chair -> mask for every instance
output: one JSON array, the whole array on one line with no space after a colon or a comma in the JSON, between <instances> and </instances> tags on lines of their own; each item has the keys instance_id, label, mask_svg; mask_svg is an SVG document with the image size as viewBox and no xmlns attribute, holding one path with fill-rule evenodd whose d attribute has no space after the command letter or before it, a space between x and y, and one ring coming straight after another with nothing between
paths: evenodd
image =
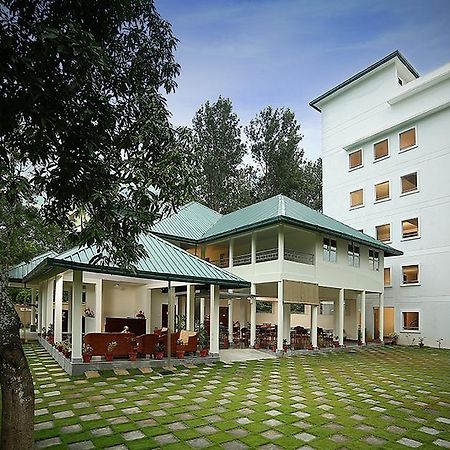
<instances>
[{"instance_id":1,"label":"chair","mask_svg":"<svg viewBox=\"0 0 450 450\"><path fill-rule=\"evenodd\" d=\"M137 337L137 338L139 345L139 354L144 355L144 356L149 355L154 358L155 352L155 347L159 337L157 334L153 333L154 334L145 334Z\"/></svg>"},{"instance_id":2,"label":"chair","mask_svg":"<svg viewBox=\"0 0 450 450\"><path fill-rule=\"evenodd\" d=\"M113 332L109 333L89 333L84 336L84 343L89 344L93 349L92 356L102 356L106 354L109 343L114 341L118 345L114 348L112 353L114 357L128 357L128 355L131 351L130 338L135 337L135 333L122 333Z\"/></svg>"}]
</instances>

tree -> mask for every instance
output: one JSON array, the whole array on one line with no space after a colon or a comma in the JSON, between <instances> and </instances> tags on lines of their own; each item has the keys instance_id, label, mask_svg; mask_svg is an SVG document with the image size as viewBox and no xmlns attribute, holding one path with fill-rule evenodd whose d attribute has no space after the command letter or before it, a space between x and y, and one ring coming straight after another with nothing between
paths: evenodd
<instances>
[{"instance_id":1,"label":"tree","mask_svg":"<svg viewBox=\"0 0 450 450\"><path fill-rule=\"evenodd\" d=\"M283 194L316 209L321 209L321 161L310 162L304 158L304 151L299 146L303 136L300 132L300 126L295 117L295 113L288 108L273 108L269 106L262 110L250 123L245 129L251 153L256 165L258 179L256 183L258 200L262 200L278 194Z\"/></svg>"},{"instance_id":2,"label":"tree","mask_svg":"<svg viewBox=\"0 0 450 450\"><path fill-rule=\"evenodd\" d=\"M246 152L245 146L241 139L241 129L237 115L233 112L232 103L229 99L219 96L218 100L212 104L208 101L198 110L193 120L194 150L198 172L195 194L195 198L203 202L212 209L224 213L232 211L240 206L241 200L249 194L243 189L248 185L243 182L248 172L242 166L244 156Z\"/></svg>"},{"instance_id":3,"label":"tree","mask_svg":"<svg viewBox=\"0 0 450 450\"><path fill-rule=\"evenodd\" d=\"M2 448L33 448L33 419L34 403L32 379L19 339L19 321L8 294L8 271L13 263L31 256L32 240L28 235L36 215L48 223L55 223L71 233L71 240L82 245L95 244L100 251L96 259L111 260L123 267L133 270L133 263L145 252L136 239L158 218L182 202L191 187L191 158L184 148L185 134L176 132L170 125L164 94L175 90L179 67L173 56L177 42L170 25L159 16L151 0L113 0L106 2L95 0L47 0L31 1L5 0L0 9L0 110L2 114L0 124L0 378L2 389ZM81 230L76 230L73 217L80 213L90 218Z\"/></svg>"}]
</instances>

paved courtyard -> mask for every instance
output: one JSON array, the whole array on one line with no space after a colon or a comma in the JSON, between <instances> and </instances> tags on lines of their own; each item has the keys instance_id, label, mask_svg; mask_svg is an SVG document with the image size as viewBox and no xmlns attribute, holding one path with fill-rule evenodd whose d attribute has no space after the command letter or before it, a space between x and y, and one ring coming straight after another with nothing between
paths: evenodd
<instances>
[{"instance_id":1,"label":"paved courtyard","mask_svg":"<svg viewBox=\"0 0 450 450\"><path fill-rule=\"evenodd\" d=\"M235 450L250 448L271 449L405 448L450 448L450 351L444 350L392 347L378 347L352 353L333 353L185 368L179 368L174 375L161 375L156 372L146 374L136 371L120 374L105 372L95 378L70 378L39 345L29 345L25 349L33 372L36 390L35 433L37 448L87 449L92 448L132 449L161 448L167 449L212 448Z\"/></svg>"}]
</instances>

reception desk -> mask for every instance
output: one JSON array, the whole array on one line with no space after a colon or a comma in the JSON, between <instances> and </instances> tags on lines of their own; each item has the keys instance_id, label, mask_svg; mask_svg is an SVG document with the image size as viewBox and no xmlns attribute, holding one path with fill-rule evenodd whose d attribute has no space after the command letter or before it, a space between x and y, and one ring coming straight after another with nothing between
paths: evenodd
<instances>
[{"instance_id":1,"label":"reception desk","mask_svg":"<svg viewBox=\"0 0 450 450\"><path fill-rule=\"evenodd\" d=\"M136 318L109 317L108 317L106 317L105 328L105 332L121 332L125 326L128 326L130 332L138 336L142 335L146 333L146 319Z\"/></svg>"}]
</instances>

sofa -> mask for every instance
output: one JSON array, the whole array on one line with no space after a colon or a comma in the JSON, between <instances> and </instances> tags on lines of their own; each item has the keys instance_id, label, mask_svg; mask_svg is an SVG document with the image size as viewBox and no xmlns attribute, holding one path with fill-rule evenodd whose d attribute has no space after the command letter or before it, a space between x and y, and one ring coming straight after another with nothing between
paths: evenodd
<instances>
[{"instance_id":1,"label":"sofa","mask_svg":"<svg viewBox=\"0 0 450 450\"><path fill-rule=\"evenodd\" d=\"M106 354L108 345L111 342L115 341L117 344L112 353L114 357L128 357L129 352L131 352L130 338L135 337L135 333L104 332L106 333L89 333L84 336L83 343L89 344L93 349L92 356L102 356Z\"/></svg>"}]
</instances>

